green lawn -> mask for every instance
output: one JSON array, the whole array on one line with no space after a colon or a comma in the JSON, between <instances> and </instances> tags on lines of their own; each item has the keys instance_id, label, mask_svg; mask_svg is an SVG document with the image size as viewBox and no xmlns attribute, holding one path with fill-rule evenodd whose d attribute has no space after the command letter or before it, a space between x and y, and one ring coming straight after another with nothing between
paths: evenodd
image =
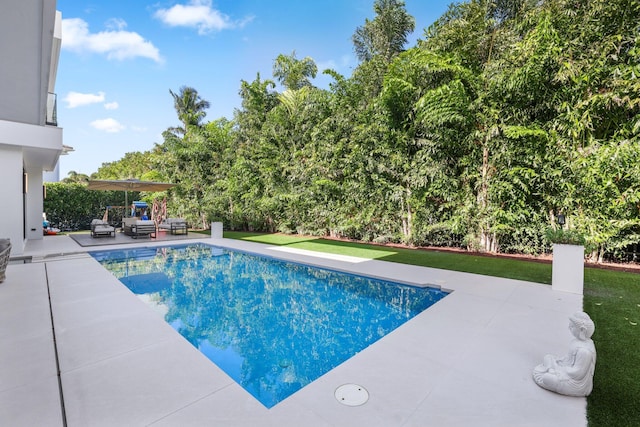
<instances>
[{"instance_id":1,"label":"green lawn","mask_svg":"<svg viewBox=\"0 0 640 427\"><path fill-rule=\"evenodd\" d=\"M588 398L587 413L590 427L640 426L640 274L591 268L585 269L584 309L594 320L596 328L593 338L596 346L598 358L594 380L594 390ZM450 252L399 248L330 240L319 238L284 235L235 232L225 232L224 237L330 253L364 257L394 262L488 275L551 284L551 264L537 262Z\"/></svg>"}]
</instances>

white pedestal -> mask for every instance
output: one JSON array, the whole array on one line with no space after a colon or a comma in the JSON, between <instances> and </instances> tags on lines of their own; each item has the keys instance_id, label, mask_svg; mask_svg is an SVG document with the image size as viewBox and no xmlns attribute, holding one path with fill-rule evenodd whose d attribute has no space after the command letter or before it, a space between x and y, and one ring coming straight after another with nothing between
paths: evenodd
<instances>
[{"instance_id":1,"label":"white pedestal","mask_svg":"<svg viewBox=\"0 0 640 427\"><path fill-rule=\"evenodd\" d=\"M223 237L223 223L221 222L212 222L211 225L211 238L214 239L222 239Z\"/></svg>"},{"instance_id":2,"label":"white pedestal","mask_svg":"<svg viewBox=\"0 0 640 427\"><path fill-rule=\"evenodd\" d=\"M584 275L584 247L580 245L554 244L553 249L552 278L552 289L555 290L579 294L583 295Z\"/></svg>"}]
</instances>

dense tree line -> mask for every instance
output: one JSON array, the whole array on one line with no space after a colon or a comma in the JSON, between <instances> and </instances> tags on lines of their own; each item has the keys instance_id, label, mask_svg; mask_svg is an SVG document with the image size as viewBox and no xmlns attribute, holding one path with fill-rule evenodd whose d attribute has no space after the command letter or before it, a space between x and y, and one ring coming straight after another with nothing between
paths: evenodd
<instances>
[{"instance_id":1,"label":"dense tree line","mask_svg":"<svg viewBox=\"0 0 640 427\"><path fill-rule=\"evenodd\" d=\"M122 191L94 191L86 189L86 181L89 177L82 177L72 173L67 182L57 183L47 183L43 209L51 225L62 231L88 230L91 222L95 218L103 218L108 209L107 220L113 224L120 222L125 214L124 196ZM139 196L139 192L129 192L132 201ZM77 179L76 183L70 180Z\"/></svg>"},{"instance_id":2,"label":"dense tree line","mask_svg":"<svg viewBox=\"0 0 640 427\"><path fill-rule=\"evenodd\" d=\"M401 0L374 0L375 17L356 29L352 40L360 63L349 77L324 69L334 80L328 89L316 88L311 82L319 70L312 59L282 54L274 60L273 78L240 82L241 105L232 118L203 122L208 103L190 86L171 93L182 127L166 129L163 142L147 153L130 153L118 162L103 165L93 178L129 178L132 170L140 177L179 183L169 192L171 212L204 227L212 220L224 221L226 228L335 236L377 242L399 242L415 245L450 245L491 252L539 253L550 248L544 230L554 226L557 213L567 217L568 226L584 234L593 261L627 250L640 242L640 82L640 3L636 0L474 0L455 4L423 33L416 46L406 48L407 38L416 24Z\"/></svg>"}]
</instances>

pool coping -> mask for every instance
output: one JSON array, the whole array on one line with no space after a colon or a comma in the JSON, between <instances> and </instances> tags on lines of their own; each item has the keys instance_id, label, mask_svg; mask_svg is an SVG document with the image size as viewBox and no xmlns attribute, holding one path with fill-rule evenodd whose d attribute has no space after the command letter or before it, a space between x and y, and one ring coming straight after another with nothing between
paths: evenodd
<instances>
[{"instance_id":1,"label":"pool coping","mask_svg":"<svg viewBox=\"0 0 640 427\"><path fill-rule=\"evenodd\" d=\"M568 315L582 309L582 296L553 290L548 285L380 261L344 258L237 240L204 238L192 240L348 272L419 285L432 284L452 291L451 295L272 408L268 410L179 335L86 252L106 249L75 246L34 249L36 263L8 266L7 281L0 286L0 305L38 278L42 286L19 301L43 309L50 301L63 397L55 419L56 405L40 405L16 392L37 389L51 400L56 391L53 337L41 338L38 345L44 349L36 362L43 372L0 388L0 419L20 421L22 416L49 420L49 425L62 425L62 404L68 426L101 425L276 425L465 426L469 425L514 426L586 426L586 399L558 395L539 388L531 379L531 370L548 353L564 354L570 339L567 323ZM336 388L349 383L360 384L370 393L365 405L352 407L339 404L334 395ZM1 344L17 340L4 325L0 331ZM137 246L163 246L168 242L146 242ZM12 362L27 373L26 360ZM31 411L20 415L15 403ZM9 366L0 365L0 379L4 373Z\"/></svg>"}]
</instances>

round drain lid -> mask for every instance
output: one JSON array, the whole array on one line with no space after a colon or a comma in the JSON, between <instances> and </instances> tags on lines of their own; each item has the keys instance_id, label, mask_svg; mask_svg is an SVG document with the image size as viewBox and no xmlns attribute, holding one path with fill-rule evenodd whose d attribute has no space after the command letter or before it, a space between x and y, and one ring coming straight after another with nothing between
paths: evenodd
<instances>
[{"instance_id":1,"label":"round drain lid","mask_svg":"<svg viewBox=\"0 0 640 427\"><path fill-rule=\"evenodd\" d=\"M336 389L335 394L335 398L341 403L348 406L358 406L362 405L367 402L369 398L369 394L367 390L363 387L359 385L355 384L344 384Z\"/></svg>"}]
</instances>

